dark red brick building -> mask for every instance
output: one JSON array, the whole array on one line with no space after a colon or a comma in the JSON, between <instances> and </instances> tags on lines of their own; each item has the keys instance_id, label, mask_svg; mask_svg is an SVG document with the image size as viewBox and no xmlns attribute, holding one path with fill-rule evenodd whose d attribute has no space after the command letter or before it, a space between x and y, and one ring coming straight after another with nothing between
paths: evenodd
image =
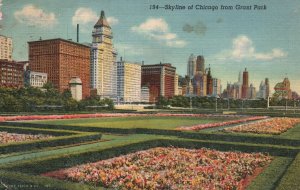
<instances>
[{"instance_id":1,"label":"dark red brick building","mask_svg":"<svg viewBox=\"0 0 300 190\"><path fill-rule=\"evenodd\" d=\"M54 84L55 87L61 92L69 88L69 82L71 78L76 76L80 78L82 82L82 86L83 98L89 97L90 93L90 47L82 44L67 40L61 39L51 39L49 40L44 40L28 42L29 46L29 58L30 70L38 72L43 72L48 74L48 81Z\"/></svg>"},{"instance_id":2,"label":"dark red brick building","mask_svg":"<svg viewBox=\"0 0 300 190\"><path fill-rule=\"evenodd\" d=\"M175 86L174 84L176 72L176 68L167 63L163 63L165 64L146 65L142 65L142 86L146 85L149 86L149 91L150 95L149 100L151 103L156 102L158 97L161 96L165 96L163 97L169 98L173 97L175 92Z\"/></svg>"},{"instance_id":3,"label":"dark red brick building","mask_svg":"<svg viewBox=\"0 0 300 190\"><path fill-rule=\"evenodd\" d=\"M17 88L23 87L24 79L24 71L23 66L25 66L21 63L19 63L12 61L4 60L0 60L0 87Z\"/></svg>"},{"instance_id":4,"label":"dark red brick building","mask_svg":"<svg viewBox=\"0 0 300 190\"><path fill-rule=\"evenodd\" d=\"M249 77L247 69L245 67L245 71L243 72L243 76L242 91L242 99L247 99L248 97L249 80Z\"/></svg>"}]
</instances>

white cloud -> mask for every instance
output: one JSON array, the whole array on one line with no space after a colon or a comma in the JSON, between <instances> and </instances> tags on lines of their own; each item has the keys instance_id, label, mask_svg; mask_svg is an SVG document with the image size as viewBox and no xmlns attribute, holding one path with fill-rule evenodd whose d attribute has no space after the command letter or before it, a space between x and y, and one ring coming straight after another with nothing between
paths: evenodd
<instances>
[{"instance_id":1,"label":"white cloud","mask_svg":"<svg viewBox=\"0 0 300 190\"><path fill-rule=\"evenodd\" d=\"M26 25L31 25L43 27L51 27L57 24L57 20L55 14L51 12L48 13L41 9L33 5L30 4L25 6L20 10L17 10L14 14L15 18L21 23L28 24Z\"/></svg>"},{"instance_id":2,"label":"white cloud","mask_svg":"<svg viewBox=\"0 0 300 190\"><path fill-rule=\"evenodd\" d=\"M75 27L76 24L86 25L84 24L94 24L98 21L99 17L96 12L89 8L81 7L76 10L74 15L72 18L72 23ZM108 17L107 20L110 25L114 25L118 24L119 20L117 18L113 17Z\"/></svg>"},{"instance_id":3,"label":"white cloud","mask_svg":"<svg viewBox=\"0 0 300 190\"><path fill-rule=\"evenodd\" d=\"M287 53L282 50L278 48L275 48L270 51L272 52L256 52L255 46L254 45L251 39L245 35L241 35L232 40L232 49L223 51L219 54L217 55L218 59L228 59L236 61L248 60L265 61L270 61L274 59L279 58L286 57Z\"/></svg>"},{"instance_id":4,"label":"white cloud","mask_svg":"<svg viewBox=\"0 0 300 190\"><path fill-rule=\"evenodd\" d=\"M114 25L118 24L119 22L119 20L117 18L113 17L109 17L108 16L107 21L111 26Z\"/></svg>"},{"instance_id":5,"label":"white cloud","mask_svg":"<svg viewBox=\"0 0 300 190\"><path fill-rule=\"evenodd\" d=\"M125 56L128 55L142 55L144 51L144 48L133 46L135 45L127 44L115 44L115 48L117 49L118 54Z\"/></svg>"},{"instance_id":6,"label":"white cloud","mask_svg":"<svg viewBox=\"0 0 300 190\"><path fill-rule=\"evenodd\" d=\"M98 17L96 13L89 8L80 7L82 8L78 8L75 12L74 16L72 18L72 23L73 25L80 24L86 24L92 22L97 22Z\"/></svg>"},{"instance_id":7,"label":"white cloud","mask_svg":"<svg viewBox=\"0 0 300 190\"><path fill-rule=\"evenodd\" d=\"M287 53L280 49L275 48L271 50L273 51L269 53L256 53L254 56L257 60L268 61L272 60L276 58L286 57L287 55Z\"/></svg>"},{"instance_id":8,"label":"white cloud","mask_svg":"<svg viewBox=\"0 0 300 190\"><path fill-rule=\"evenodd\" d=\"M131 29L132 31L145 36L149 38L157 41L166 45L170 47L183 47L187 45L186 41L178 39L178 36L174 33L169 32L169 27L167 23L164 19L160 18L149 18L138 26L133 26Z\"/></svg>"}]
</instances>

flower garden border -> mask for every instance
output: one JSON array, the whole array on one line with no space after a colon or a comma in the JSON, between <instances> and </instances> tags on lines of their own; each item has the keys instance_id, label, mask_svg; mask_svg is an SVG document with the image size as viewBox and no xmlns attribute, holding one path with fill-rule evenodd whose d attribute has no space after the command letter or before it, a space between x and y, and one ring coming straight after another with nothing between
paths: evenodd
<instances>
[{"instance_id":1,"label":"flower garden border","mask_svg":"<svg viewBox=\"0 0 300 190\"><path fill-rule=\"evenodd\" d=\"M300 186L295 172L299 171L299 167L294 168L300 163L300 140L260 135L221 133L190 132L186 132L171 130L145 129L144 128L126 129L70 126L58 125L48 125L27 123L11 122L9 123L0 123L0 126L7 126L12 125L16 128L21 128L25 130L30 127L35 130L45 130L62 131L66 132L71 129L74 133L101 132L105 132L123 134L143 134L166 135L171 137L161 137L154 140L148 140L141 142L134 142L120 146L115 146L111 148L101 149L101 147L80 153L74 153L56 156L51 156L12 163L0 165L0 177L1 181L7 184L31 186L36 189L100 189L98 187L59 180L41 176L40 174L58 169L66 168L81 164L110 158L138 151L161 146L172 146L184 148L199 148L204 147L224 151L259 152L266 152L275 157L274 161L270 165L267 169L253 181L247 189L275 189L276 187L283 189L292 189ZM290 187L285 185L291 182L295 183Z\"/></svg>"},{"instance_id":2,"label":"flower garden border","mask_svg":"<svg viewBox=\"0 0 300 190\"><path fill-rule=\"evenodd\" d=\"M38 140L19 142L14 142L0 145L0 154L6 154L19 152L23 152L24 150L29 151L50 147L70 145L76 143L81 143L91 141L100 140L102 136L101 134L97 133L86 132L70 131L63 130L43 129L30 128L7 126L0 126L0 131L5 131L9 133L30 134L42 134L53 135L53 138Z\"/></svg>"},{"instance_id":3,"label":"flower garden border","mask_svg":"<svg viewBox=\"0 0 300 190\"><path fill-rule=\"evenodd\" d=\"M43 173L59 169L68 168L80 164L98 161L104 159L106 159L130 153L160 146L164 147L169 146L184 148L201 148L203 147L210 148L222 151L228 151L255 152L268 152L271 156L276 156L275 160L279 159L283 159L285 163L284 165L279 165L271 166L273 161L269 167L275 167L272 170L280 168L282 172L276 174L276 180L272 182L269 186L274 186L274 183L278 183L278 182L299 151L299 148L293 148L264 145L256 145L244 143L233 143L218 141L208 141L184 139L172 139L162 138L160 139L150 140L142 142L127 144L129 145L119 146L102 150L89 150L83 153L50 157L18 163L10 163L0 168L5 171L13 171L17 172L11 176L16 176L19 172L34 177ZM56 178L51 183L51 179L39 176L36 181L30 181L30 183L37 184L44 187L56 189L63 189L71 182L61 182L59 187L55 185L53 186L50 184L56 183ZM0 171L0 179L2 177ZM21 183L15 181L13 183ZM93 190L93 186L89 187ZM13 179L9 178L8 181Z\"/></svg>"}]
</instances>

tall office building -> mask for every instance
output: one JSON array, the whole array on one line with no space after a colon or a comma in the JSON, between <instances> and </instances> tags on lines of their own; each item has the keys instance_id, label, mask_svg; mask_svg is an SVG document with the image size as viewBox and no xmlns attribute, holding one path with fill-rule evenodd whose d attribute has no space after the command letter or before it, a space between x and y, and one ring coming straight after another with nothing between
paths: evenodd
<instances>
[{"instance_id":1,"label":"tall office building","mask_svg":"<svg viewBox=\"0 0 300 190\"><path fill-rule=\"evenodd\" d=\"M175 75L174 86L174 94L175 96L179 95L178 86L179 88L178 84L179 80L179 75L177 74Z\"/></svg>"},{"instance_id":2,"label":"tall office building","mask_svg":"<svg viewBox=\"0 0 300 190\"><path fill-rule=\"evenodd\" d=\"M256 88L252 85L254 84L250 84L250 86L248 90L248 98L251 99L255 99L256 97Z\"/></svg>"},{"instance_id":3,"label":"tall office building","mask_svg":"<svg viewBox=\"0 0 300 190\"><path fill-rule=\"evenodd\" d=\"M213 85L213 90L212 95L215 96L220 96L221 94L221 80L216 78L214 78L212 79L213 83L212 81Z\"/></svg>"},{"instance_id":4,"label":"tall office building","mask_svg":"<svg viewBox=\"0 0 300 190\"><path fill-rule=\"evenodd\" d=\"M142 86L149 86L150 96L149 101L151 102L155 102L157 101L159 96L163 96L167 98L169 98L173 97L175 92L174 85L175 78L176 72L176 68L171 65L172 64L166 63L162 64L161 62L161 64L149 65L142 65Z\"/></svg>"},{"instance_id":5,"label":"tall office building","mask_svg":"<svg viewBox=\"0 0 300 190\"><path fill-rule=\"evenodd\" d=\"M29 66L31 71L47 73L48 81L52 83L60 92L62 92L67 89L70 89L69 82L73 77L79 77L82 82L82 90L84 98L90 96L90 47L85 45L74 42L69 40L59 39L50 39L48 40L43 40L28 42L29 46Z\"/></svg>"},{"instance_id":6,"label":"tall office building","mask_svg":"<svg viewBox=\"0 0 300 190\"><path fill-rule=\"evenodd\" d=\"M191 54L188 61L187 70L187 76L190 76L188 77L193 78L196 73L196 60L197 58L192 54Z\"/></svg>"},{"instance_id":7,"label":"tall office building","mask_svg":"<svg viewBox=\"0 0 300 190\"><path fill-rule=\"evenodd\" d=\"M141 100L141 64L137 63L132 63L125 61L122 60L122 57L121 59L117 64L117 101L120 102L124 103L129 102L140 102Z\"/></svg>"},{"instance_id":8,"label":"tall office building","mask_svg":"<svg viewBox=\"0 0 300 190\"><path fill-rule=\"evenodd\" d=\"M198 57L197 55L196 64L196 73L200 73L199 72L203 74L205 73L205 61L203 56L199 55Z\"/></svg>"},{"instance_id":9,"label":"tall office building","mask_svg":"<svg viewBox=\"0 0 300 190\"><path fill-rule=\"evenodd\" d=\"M270 95L270 90L269 79L267 78L265 78L266 94L266 98L268 98Z\"/></svg>"},{"instance_id":10,"label":"tall office building","mask_svg":"<svg viewBox=\"0 0 300 190\"><path fill-rule=\"evenodd\" d=\"M12 61L12 54L13 48L12 39L9 37L5 37L7 36L0 35L0 60L2 59L10 61Z\"/></svg>"},{"instance_id":11,"label":"tall office building","mask_svg":"<svg viewBox=\"0 0 300 190\"><path fill-rule=\"evenodd\" d=\"M213 77L212 79L211 71L210 67L209 67L207 75L207 95L211 96L213 93Z\"/></svg>"},{"instance_id":12,"label":"tall office building","mask_svg":"<svg viewBox=\"0 0 300 190\"><path fill-rule=\"evenodd\" d=\"M243 77L242 92L242 99L247 99L248 97L249 80L249 77L247 69L245 67L245 71L243 73Z\"/></svg>"},{"instance_id":13,"label":"tall office building","mask_svg":"<svg viewBox=\"0 0 300 190\"><path fill-rule=\"evenodd\" d=\"M257 93L257 98L261 98L266 99L269 97L270 88L269 86L269 82L268 78L265 78L265 81L261 81L261 83L259 87L259 91Z\"/></svg>"},{"instance_id":14,"label":"tall office building","mask_svg":"<svg viewBox=\"0 0 300 190\"><path fill-rule=\"evenodd\" d=\"M99 95L103 98L110 98L116 100L117 96L117 73L116 56L117 54L113 47L112 39L113 37L111 29L105 17L104 11L101 11L100 17L96 24L94 25L94 29L92 33L93 41L92 39L91 56L91 87L96 90L98 95Z\"/></svg>"},{"instance_id":15,"label":"tall office building","mask_svg":"<svg viewBox=\"0 0 300 190\"><path fill-rule=\"evenodd\" d=\"M204 74L201 72L197 72L197 73L192 80L192 90L190 90L190 95L202 96L206 96L207 94L207 76L204 72Z\"/></svg>"}]
</instances>

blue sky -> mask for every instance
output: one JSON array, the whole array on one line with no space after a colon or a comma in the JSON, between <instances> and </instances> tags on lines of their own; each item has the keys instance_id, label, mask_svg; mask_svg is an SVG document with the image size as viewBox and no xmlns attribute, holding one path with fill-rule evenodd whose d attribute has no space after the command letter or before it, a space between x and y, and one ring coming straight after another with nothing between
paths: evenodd
<instances>
[{"instance_id":1,"label":"blue sky","mask_svg":"<svg viewBox=\"0 0 300 190\"><path fill-rule=\"evenodd\" d=\"M155 64L160 62L168 62L173 64L180 75L186 75L187 60L191 53L195 55L203 54L206 61L206 66L211 65L213 77L221 78L223 87L225 87L227 82L233 82L237 81L239 71L247 67L251 83L257 87L264 78L268 76L272 88L277 82L281 82L286 75L290 78L292 89L300 93L300 62L300 1L290 0L239 0L199 0L195 1L189 0L170 0L166 1L150 0L63 0L0 0L2 15L0 13L0 33L12 37L14 42L14 50L13 59L18 60L28 60L27 41L37 40L41 37L45 39L55 38L76 39L76 24L80 23L80 42L91 42L91 32L99 16L101 10L104 10L113 30L114 40L114 45L118 52L118 57L123 56L127 61L139 62L143 61L147 64ZM152 4L163 6L168 4L173 5L182 5L187 6L185 10L176 10L172 11L163 9L155 10L148 9ZM267 10L244 10L235 10L236 5L254 6L253 5L267 5ZM219 10L196 10L195 5L219 6ZM220 10L220 5L233 6L233 10ZM194 6L192 10L186 10L190 5Z\"/></svg>"}]
</instances>

